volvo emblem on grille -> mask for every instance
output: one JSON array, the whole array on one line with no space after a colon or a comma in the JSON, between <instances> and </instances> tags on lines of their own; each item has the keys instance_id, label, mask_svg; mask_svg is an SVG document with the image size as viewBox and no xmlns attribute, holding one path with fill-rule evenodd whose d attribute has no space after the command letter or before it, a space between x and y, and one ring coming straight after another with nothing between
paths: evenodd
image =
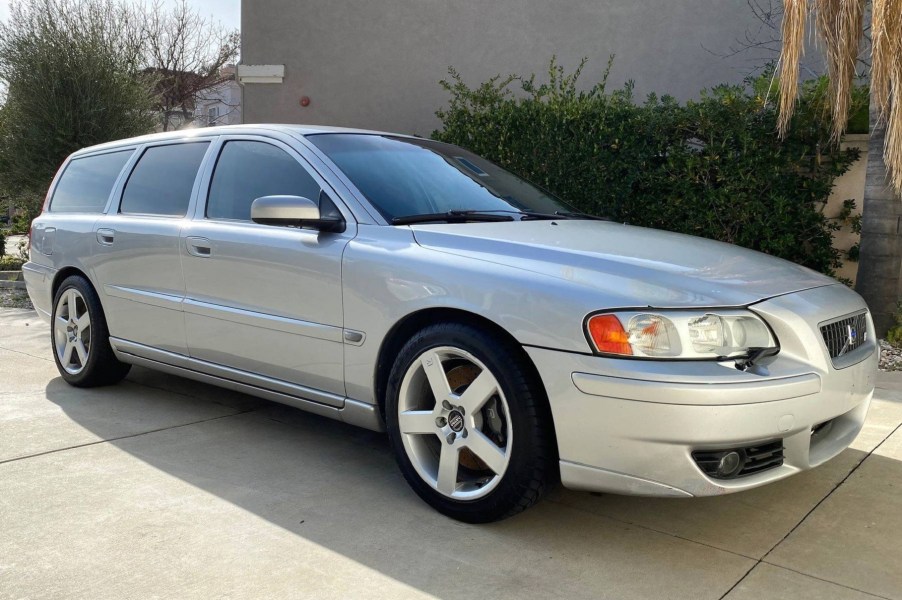
<instances>
[{"instance_id":1,"label":"volvo emblem on grille","mask_svg":"<svg viewBox=\"0 0 902 600\"><path fill-rule=\"evenodd\" d=\"M843 346L838 355L838 356L842 356L849 350L854 348L856 344L857 338L857 329L851 325L847 325L847 338Z\"/></svg>"}]
</instances>

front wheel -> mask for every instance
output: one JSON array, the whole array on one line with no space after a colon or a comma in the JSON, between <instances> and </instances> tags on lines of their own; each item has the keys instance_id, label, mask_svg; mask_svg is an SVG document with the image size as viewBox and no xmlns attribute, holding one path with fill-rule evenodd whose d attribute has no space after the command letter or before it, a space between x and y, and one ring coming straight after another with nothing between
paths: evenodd
<instances>
[{"instance_id":1,"label":"front wheel","mask_svg":"<svg viewBox=\"0 0 902 600\"><path fill-rule=\"evenodd\" d=\"M403 347L393 367L387 387L386 418L390 439L403 474L418 495L439 511L453 518L468 522L488 522L511 516L536 503L552 482L555 465L552 430L543 388L518 347L481 329L463 324L443 323L424 328Z\"/></svg>"},{"instance_id":2,"label":"front wheel","mask_svg":"<svg viewBox=\"0 0 902 600\"><path fill-rule=\"evenodd\" d=\"M75 387L91 387L116 383L127 375L130 365L117 361L109 342L109 335L102 307L96 293L87 280L79 276L70 276L63 281L56 293L51 321L51 340L58 369L64 380Z\"/></svg>"}]
</instances>

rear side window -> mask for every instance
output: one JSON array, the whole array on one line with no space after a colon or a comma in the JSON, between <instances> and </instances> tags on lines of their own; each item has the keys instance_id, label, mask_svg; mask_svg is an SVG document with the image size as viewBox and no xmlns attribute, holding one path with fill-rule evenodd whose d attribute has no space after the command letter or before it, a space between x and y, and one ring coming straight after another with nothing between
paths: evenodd
<instances>
[{"instance_id":1,"label":"rear side window","mask_svg":"<svg viewBox=\"0 0 902 600\"><path fill-rule=\"evenodd\" d=\"M265 142L245 141L230 141L225 144L217 162L211 183L207 206L207 217L213 219L250 220L251 203L257 198L272 195L295 195L318 201L321 189L319 185L300 163L283 150Z\"/></svg>"},{"instance_id":2,"label":"rear side window","mask_svg":"<svg viewBox=\"0 0 902 600\"><path fill-rule=\"evenodd\" d=\"M150 147L143 154L129 177L123 193L120 212L125 213L170 216L185 216L199 167L210 142L193 142L186 143Z\"/></svg>"},{"instance_id":3,"label":"rear side window","mask_svg":"<svg viewBox=\"0 0 902 600\"><path fill-rule=\"evenodd\" d=\"M50 212L102 212L105 207L116 180L125 164L132 155L133 149L79 158L70 161L62 175L54 191L50 205Z\"/></svg>"}]
</instances>

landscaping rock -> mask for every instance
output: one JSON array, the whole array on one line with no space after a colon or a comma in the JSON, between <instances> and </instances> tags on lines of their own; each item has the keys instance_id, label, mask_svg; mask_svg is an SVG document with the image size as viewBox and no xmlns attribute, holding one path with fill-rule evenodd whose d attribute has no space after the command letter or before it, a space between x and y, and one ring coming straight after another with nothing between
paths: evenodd
<instances>
[{"instance_id":1,"label":"landscaping rock","mask_svg":"<svg viewBox=\"0 0 902 600\"><path fill-rule=\"evenodd\" d=\"M881 339L879 343L881 353L879 363L879 369L882 371L902 371L902 348L898 348Z\"/></svg>"}]
</instances>

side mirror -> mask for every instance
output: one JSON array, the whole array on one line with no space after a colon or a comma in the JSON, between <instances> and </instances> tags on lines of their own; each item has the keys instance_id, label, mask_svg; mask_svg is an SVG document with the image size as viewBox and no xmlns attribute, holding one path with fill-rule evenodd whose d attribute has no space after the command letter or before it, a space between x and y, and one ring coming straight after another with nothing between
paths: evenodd
<instances>
[{"instance_id":1,"label":"side mirror","mask_svg":"<svg viewBox=\"0 0 902 600\"><path fill-rule=\"evenodd\" d=\"M251 220L256 223L268 225L283 226L308 227L322 231L339 232L344 231L344 222L341 217L330 216L324 218L317 203L310 199L298 196L279 195L259 197L251 204Z\"/></svg>"}]
</instances>

